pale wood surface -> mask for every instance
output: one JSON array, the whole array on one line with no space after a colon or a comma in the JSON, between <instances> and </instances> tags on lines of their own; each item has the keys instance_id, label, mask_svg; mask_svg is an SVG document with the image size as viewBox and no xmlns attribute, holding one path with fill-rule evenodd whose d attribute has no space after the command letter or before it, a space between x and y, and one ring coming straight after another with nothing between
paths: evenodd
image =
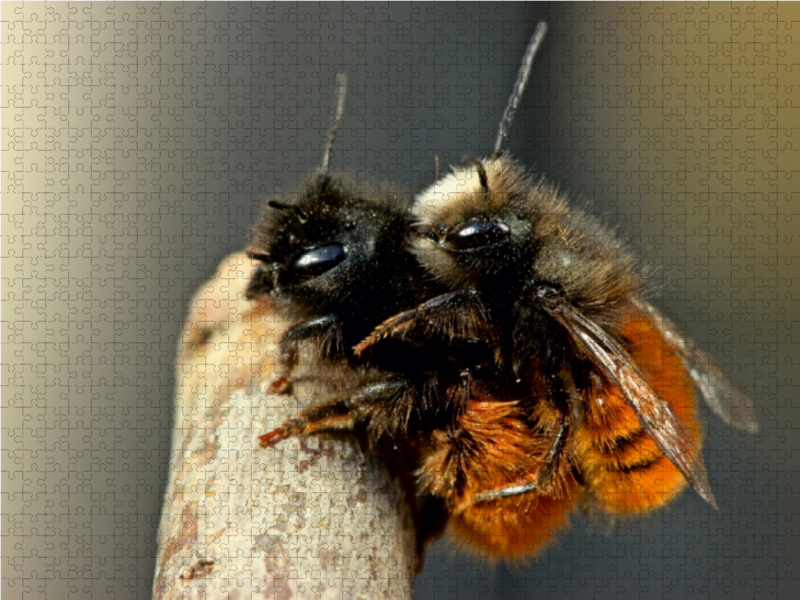
<instances>
[{"instance_id":1,"label":"pale wood surface","mask_svg":"<svg viewBox=\"0 0 800 600\"><path fill-rule=\"evenodd\" d=\"M233 254L224 260L215 276L197 292L184 328L175 370L176 394L170 475L162 512L154 592L156 599L181 598L411 598L413 590L414 532L398 485L353 443L314 438L303 445L296 439L285 440L276 449L260 450L257 438L311 402L320 402L329 392L314 384L298 385L290 397L266 393L275 371L276 342L285 326L269 301L251 302L243 297L253 263L243 254Z\"/></svg>"}]
</instances>

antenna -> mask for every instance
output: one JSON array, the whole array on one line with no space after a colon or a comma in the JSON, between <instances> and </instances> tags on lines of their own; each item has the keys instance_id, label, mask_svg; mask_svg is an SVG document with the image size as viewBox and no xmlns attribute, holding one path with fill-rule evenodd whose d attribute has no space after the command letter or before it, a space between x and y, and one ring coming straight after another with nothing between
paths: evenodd
<instances>
[{"instance_id":1,"label":"antenna","mask_svg":"<svg viewBox=\"0 0 800 600\"><path fill-rule=\"evenodd\" d=\"M347 87L347 76L343 73L337 73L336 78L336 83L334 109L331 118L326 141L321 162L320 171L324 173L328 171L331 153L333 145L344 110Z\"/></svg>"},{"instance_id":2,"label":"antenna","mask_svg":"<svg viewBox=\"0 0 800 600\"><path fill-rule=\"evenodd\" d=\"M502 154L506 141L507 136L526 86L534 59L541 45L547 31L547 23L539 22L527 46L517 77L516 82L502 118L497 135L493 156L498 157Z\"/></svg>"}]
</instances>

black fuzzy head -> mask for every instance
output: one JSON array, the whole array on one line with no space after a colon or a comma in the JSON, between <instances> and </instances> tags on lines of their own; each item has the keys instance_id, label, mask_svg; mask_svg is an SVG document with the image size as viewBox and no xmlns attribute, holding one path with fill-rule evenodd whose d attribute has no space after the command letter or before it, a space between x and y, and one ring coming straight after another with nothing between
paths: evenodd
<instances>
[{"instance_id":1,"label":"black fuzzy head","mask_svg":"<svg viewBox=\"0 0 800 600\"><path fill-rule=\"evenodd\" d=\"M255 228L253 245L249 249L248 254L264 264L255 274L248 289L248 298L269 294L278 299L291 302L303 318L332 313L342 317L374 322L387 316L410 302L408 280L422 278L422 271L406 246L410 233L409 196L385 188L367 187L341 177L318 173L303 185L295 196L272 201Z\"/></svg>"}]
</instances>

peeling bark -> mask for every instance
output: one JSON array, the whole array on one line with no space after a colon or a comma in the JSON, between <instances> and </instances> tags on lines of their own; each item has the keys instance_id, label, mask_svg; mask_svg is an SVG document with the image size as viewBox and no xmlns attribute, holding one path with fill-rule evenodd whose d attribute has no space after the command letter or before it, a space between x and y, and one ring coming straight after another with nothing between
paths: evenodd
<instances>
[{"instance_id":1,"label":"peeling bark","mask_svg":"<svg viewBox=\"0 0 800 600\"><path fill-rule=\"evenodd\" d=\"M176 403L169 482L162 512L154 592L155 599L183 598L410 598L412 594L415 536L410 513L399 487L377 463L362 454L355 443L316 438L302 444L296 438L281 442L276 449L260 450L257 438L309 404L323 401L333 393L312 380L296 386L291 396L266 393L275 371L276 343L285 327L269 301L250 302L243 295L254 264L242 253L225 258L214 278L197 291L184 329L176 365Z\"/></svg>"}]
</instances>

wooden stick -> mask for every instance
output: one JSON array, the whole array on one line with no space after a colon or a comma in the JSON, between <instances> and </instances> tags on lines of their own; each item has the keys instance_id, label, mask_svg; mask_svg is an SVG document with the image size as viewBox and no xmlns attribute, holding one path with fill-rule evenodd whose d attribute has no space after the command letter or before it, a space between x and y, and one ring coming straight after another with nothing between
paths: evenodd
<instances>
[{"instance_id":1,"label":"wooden stick","mask_svg":"<svg viewBox=\"0 0 800 600\"><path fill-rule=\"evenodd\" d=\"M354 443L315 438L302 445L296 438L284 441L275 449L259 450L257 438L313 402L321 402L331 393L313 379L296 387L291 396L270 394L266 391L275 372L276 342L286 326L269 301L250 302L243 295L254 264L242 253L226 257L215 276L196 293L184 330L175 372L177 380L171 467L161 520L154 594L155 599L224 598L410 598L413 592L414 532L410 514L399 487L378 464L363 455Z\"/></svg>"}]
</instances>

